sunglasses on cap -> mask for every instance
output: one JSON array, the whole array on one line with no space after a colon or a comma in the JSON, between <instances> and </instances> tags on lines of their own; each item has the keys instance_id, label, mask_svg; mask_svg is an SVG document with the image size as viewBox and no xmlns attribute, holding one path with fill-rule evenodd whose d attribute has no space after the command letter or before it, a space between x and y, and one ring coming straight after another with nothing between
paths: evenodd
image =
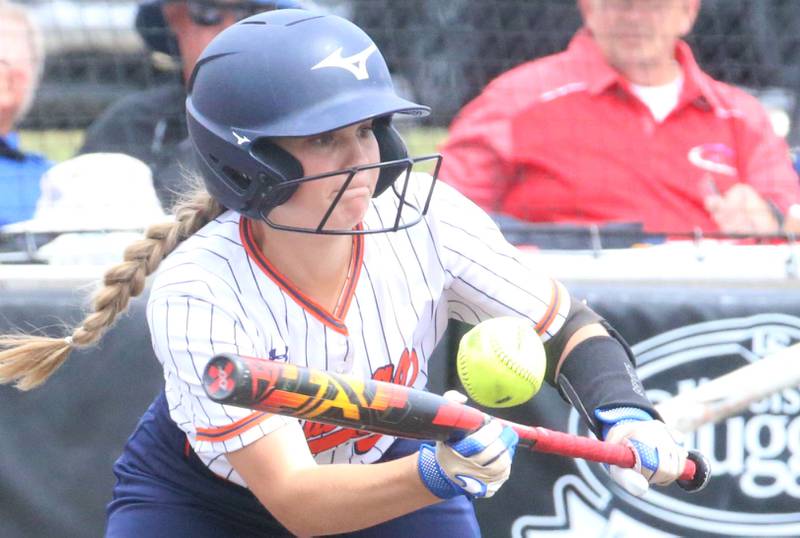
<instances>
[{"instance_id":1,"label":"sunglasses on cap","mask_svg":"<svg viewBox=\"0 0 800 538\"><path fill-rule=\"evenodd\" d=\"M292 2L251 0L247 1L232 1L228 2L217 0L166 0L166 3L186 2L189 15L192 21L199 26L214 26L222 23L227 15L232 15L234 19L238 21L253 15L286 7L293 7Z\"/></svg>"}]
</instances>

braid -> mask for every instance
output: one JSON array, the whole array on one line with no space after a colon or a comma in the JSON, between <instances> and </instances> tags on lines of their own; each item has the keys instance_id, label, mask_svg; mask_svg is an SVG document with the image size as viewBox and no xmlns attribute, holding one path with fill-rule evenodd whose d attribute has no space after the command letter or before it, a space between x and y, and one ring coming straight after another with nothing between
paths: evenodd
<instances>
[{"instance_id":1,"label":"braid","mask_svg":"<svg viewBox=\"0 0 800 538\"><path fill-rule=\"evenodd\" d=\"M226 210L203 189L198 189L175 206L175 221L156 224L146 230L144 239L134 242L125 249L123 262L107 270L104 276L103 285L92 297L93 312L66 338L57 338L29 335L0 335L0 384L14 382L18 389L28 390L41 384L66 360L73 348L90 346L99 340L114 324L119 315L126 310L131 298L140 295L144 290L147 277L155 271L163 259L183 241Z\"/></svg>"}]
</instances>

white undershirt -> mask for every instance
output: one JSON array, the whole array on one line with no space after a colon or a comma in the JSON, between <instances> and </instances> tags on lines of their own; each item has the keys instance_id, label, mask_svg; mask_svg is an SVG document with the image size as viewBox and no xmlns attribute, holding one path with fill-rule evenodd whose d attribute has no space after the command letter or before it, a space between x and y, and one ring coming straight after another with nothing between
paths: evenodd
<instances>
[{"instance_id":1,"label":"white undershirt","mask_svg":"<svg viewBox=\"0 0 800 538\"><path fill-rule=\"evenodd\" d=\"M682 72L676 79L669 83L663 85L653 86L644 86L631 84L631 90L650 110L656 121L660 123L674 110L677 105L682 90L684 79Z\"/></svg>"}]
</instances>

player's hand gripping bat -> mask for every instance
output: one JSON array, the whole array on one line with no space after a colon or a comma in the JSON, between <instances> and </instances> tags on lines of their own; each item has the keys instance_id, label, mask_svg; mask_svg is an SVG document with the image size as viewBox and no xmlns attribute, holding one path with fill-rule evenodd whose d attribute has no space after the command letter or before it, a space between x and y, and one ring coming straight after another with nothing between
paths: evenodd
<instances>
[{"instance_id":1,"label":"player's hand gripping bat","mask_svg":"<svg viewBox=\"0 0 800 538\"><path fill-rule=\"evenodd\" d=\"M406 438L443 441L475 431L488 420L488 415L474 408L448 400L441 396L396 384L341 375L280 362L244 357L231 354L222 354L211 358L205 369L203 379L204 389L211 399L220 403L291 416L306 420ZM503 421L519 434L519 445L528 449L630 468L634 465L635 456L629 447L565 433ZM707 462L698 452L691 452L678 484L687 491L698 491L704 487L709 477Z\"/></svg>"},{"instance_id":2,"label":"player's hand gripping bat","mask_svg":"<svg viewBox=\"0 0 800 538\"><path fill-rule=\"evenodd\" d=\"M800 386L800 344L794 344L753 363L741 367L658 404L656 408L668 426L685 433L692 432L704 424L717 422L738 413L753 403L781 390Z\"/></svg>"}]
</instances>

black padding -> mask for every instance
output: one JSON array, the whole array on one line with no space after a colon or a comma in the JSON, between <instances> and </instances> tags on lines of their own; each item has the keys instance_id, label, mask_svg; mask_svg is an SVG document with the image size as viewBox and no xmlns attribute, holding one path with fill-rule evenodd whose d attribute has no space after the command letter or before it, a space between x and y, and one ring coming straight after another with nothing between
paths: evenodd
<instances>
[{"instance_id":1,"label":"black padding","mask_svg":"<svg viewBox=\"0 0 800 538\"><path fill-rule=\"evenodd\" d=\"M392 124L390 117L381 118L374 120L373 129L379 147L381 162L393 161L407 158L408 154L406 146L401 136ZM407 163L402 165L392 166L381 168L376 186L374 196L380 195L395 182L399 175L407 169Z\"/></svg>"},{"instance_id":2,"label":"black padding","mask_svg":"<svg viewBox=\"0 0 800 538\"><path fill-rule=\"evenodd\" d=\"M563 362L557 380L558 387L562 395L572 404L595 434L600 438L602 429L594 413L598 408L633 407L643 409L656 419L661 417L647 398L643 387L628 356L628 352L621 342L610 336L593 336L582 341L572 349Z\"/></svg>"},{"instance_id":3,"label":"black padding","mask_svg":"<svg viewBox=\"0 0 800 538\"><path fill-rule=\"evenodd\" d=\"M301 163L290 153L268 139L264 138L256 141L250 151L264 167L258 179L261 187L258 197L258 207L265 214L271 209L286 202L296 191L296 187L277 188L289 181L303 177L304 173Z\"/></svg>"},{"instance_id":4,"label":"black padding","mask_svg":"<svg viewBox=\"0 0 800 538\"><path fill-rule=\"evenodd\" d=\"M545 348L548 359L545 375L545 379L550 383L555 385L555 370L560 358L567 343L573 334L579 329L587 325L594 323L601 323L604 321L602 317L596 313L583 302L572 297L569 311L563 325L556 334L545 343Z\"/></svg>"}]
</instances>

